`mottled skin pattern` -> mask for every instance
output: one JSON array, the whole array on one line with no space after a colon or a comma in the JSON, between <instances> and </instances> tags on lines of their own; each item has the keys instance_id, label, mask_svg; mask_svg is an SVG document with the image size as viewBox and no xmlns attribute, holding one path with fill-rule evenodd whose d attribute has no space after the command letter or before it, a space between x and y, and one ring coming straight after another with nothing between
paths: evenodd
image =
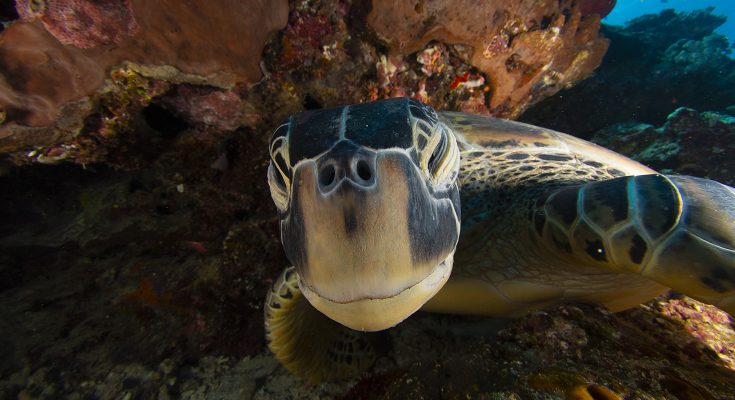
<instances>
[{"instance_id":1,"label":"mottled skin pattern","mask_svg":"<svg viewBox=\"0 0 735 400\"><path fill-rule=\"evenodd\" d=\"M572 299L606 303L609 307L617 310L635 305L667 289L647 279L636 275L618 273L591 265L585 265L573 258L566 260L545 250L532 230L534 213L538 203L558 188L611 179L634 173L640 174L652 172L647 168L625 159L626 172L609 164L623 158L611 153L608 165L596 160L595 151L611 152L587 145L577 149L564 143L557 133L530 127L524 136L517 132L518 124L498 121L495 130L489 131L486 118L464 121L468 117L458 114L444 113L460 144L462 159L459 178L462 204L463 225L452 278L482 279L496 288L503 299L509 303L509 308L500 314L518 315L551 302ZM621 288L632 289L641 293L623 304L619 304ZM512 129L508 139L499 138L503 128ZM487 314L498 315L497 309L491 309Z\"/></svg>"},{"instance_id":2,"label":"mottled skin pattern","mask_svg":"<svg viewBox=\"0 0 735 400\"><path fill-rule=\"evenodd\" d=\"M732 312L735 295L734 251L735 235L731 224L735 215L735 191L727 186L701 178L656 175L649 168L602 148L567 135L517 123L454 113L442 113L445 121L454 131L461 149L460 186L462 197L463 225L452 278L444 290L425 306L426 310L493 315L518 315L550 303L569 300L600 303L615 311L631 307L671 288ZM462 285L453 291L451 283L462 280L486 282L482 296L466 294L475 286ZM469 308L451 303L453 298L493 304L488 307Z\"/></svg>"},{"instance_id":3,"label":"mottled skin pattern","mask_svg":"<svg viewBox=\"0 0 735 400\"><path fill-rule=\"evenodd\" d=\"M616 311L635 306L671 288L734 313L735 302L735 189L713 181L688 176L664 176L638 163L606 149L568 135L510 121L459 113L443 112L429 120L419 116L419 125L442 123L453 133L460 161L457 182L461 195L461 232L456 249L452 274L442 288L424 304L422 310L463 314L515 316L556 302L571 301L598 303ZM312 382L350 375L372 363L370 342L312 308L299 290L298 279L292 266L277 280L267 298L265 312L269 347L289 370ZM287 191L273 196L282 211L290 207ZM411 158L425 163L431 152L427 151ZM272 155L271 173L283 161ZM392 123L408 119L399 115ZM377 102L376 110L389 104ZM284 185L271 176L272 184ZM410 218L395 224L411 223ZM292 177L284 172L284 182ZM325 122L320 116L314 122ZM369 318L360 314L354 318Z\"/></svg>"}]
</instances>

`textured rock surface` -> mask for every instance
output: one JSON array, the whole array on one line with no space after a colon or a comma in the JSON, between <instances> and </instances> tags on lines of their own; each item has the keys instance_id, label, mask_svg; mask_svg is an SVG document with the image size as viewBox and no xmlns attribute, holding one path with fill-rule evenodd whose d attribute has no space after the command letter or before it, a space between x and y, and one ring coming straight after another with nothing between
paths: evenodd
<instances>
[{"instance_id":1,"label":"textured rock surface","mask_svg":"<svg viewBox=\"0 0 735 400\"><path fill-rule=\"evenodd\" d=\"M419 50L432 40L463 46L463 59L485 73L489 84L489 109L491 114L513 119L535 102L581 80L599 65L607 49L608 41L598 35L600 17L595 14L583 17L574 2L500 1L491 2L424 0L401 2L375 0L368 21L370 26L387 41L392 50L399 54L407 54Z\"/></svg>"},{"instance_id":2,"label":"textured rock surface","mask_svg":"<svg viewBox=\"0 0 735 400\"><path fill-rule=\"evenodd\" d=\"M258 132L268 131L290 112L397 96L415 97L440 109L507 115L506 105L513 103L517 111L579 78L578 71L589 70L603 52L606 42L597 36L597 13L580 19L580 12L571 4L529 3L512 11L529 15L507 15L509 25L496 34L490 50L520 62L508 64L513 71L490 76L473 66L469 47L433 41L411 54L389 54L368 25L368 3L342 0L299 1L291 4L285 29L271 36L259 65L259 51L268 35L285 24L285 3L251 2L254 6L225 1L198 7L180 3L130 1L138 32L130 38L118 21L109 21L109 30L100 28L100 40L123 40L118 44L84 49L60 44L44 27L52 31L56 23L79 27L74 21L89 13L91 21L102 20L120 10L105 2L93 3L59 0L42 4L64 6L70 19L57 22L45 15L52 9L34 6L36 2L18 2L26 20L36 18L34 22L15 22L0 36L0 154L9 153L12 164L67 161L82 163L109 162L122 166L133 164L119 161L139 159L140 148L148 142L135 142L152 136L141 132L172 136L189 125L209 127L209 132L248 129ZM505 72L501 57L481 58L480 63L491 62ZM485 21L477 18L474 32L482 34ZM498 96L507 97L511 103L497 104ZM95 32L81 29L79 35ZM118 65L124 59L133 61Z\"/></svg>"},{"instance_id":3,"label":"textured rock surface","mask_svg":"<svg viewBox=\"0 0 735 400\"><path fill-rule=\"evenodd\" d=\"M617 124L597 132L592 138L594 142L628 155L633 158L662 172L685 174L707 177L731 185L735 184L733 173L735 169L735 116L708 112L701 113L689 108L680 108L668 116L665 124L658 128L651 125L631 122Z\"/></svg>"},{"instance_id":4,"label":"textured rock surface","mask_svg":"<svg viewBox=\"0 0 735 400\"><path fill-rule=\"evenodd\" d=\"M728 57L732 47L726 38L712 32L725 21L724 17L713 15L711 10L677 13L671 10L662 13L640 17L624 27L603 26L602 33L612 41L604 63L593 75L572 88L540 102L520 117L521 121L543 126L588 138L595 132L617 122L630 120L657 125L663 124L670 113L682 106L703 110L725 110L735 100L735 60Z\"/></svg>"},{"instance_id":5,"label":"textured rock surface","mask_svg":"<svg viewBox=\"0 0 735 400\"><path fill-rule=\"evenodd\" d=\"M257 81L261 75L259 60L264 44L271 33L285 26L288 10L286 1L253 1L244 2L227 0L218 2L184 3L176 1L131 1L134 18L140 28L134 36L127 38L134 30L126 29L126 38L111 36L110 40L119 44L115 46L101 46L107 39L99 37L95 48L85 49L64 45L60 42L86 46L88 38L73 36L78 33L96 35L89 30L77 25L70 33L69 28L75 21L55 17L59 11L55 4L85 4L89 2L61 1L48 2L49 7L36 16L41 21L22 23L16 22L6 29L0 38L0 108L6 110L9 122L16 122L23 125L42 126L52 123L58 116L58 107L90 95L101 86L111 67L126 61L148 66L170 66L168 71L158 71L172 80L207 82L219 86L232 86L238 83ZM116 14L99 12L92 19L103 37L106 33L105 26L117 26ZM0 135L5 135L6 129L0 126ZM19 2L20 10L27 2Z\"/></svg>"},{"instance_id":6,"label":"textured rock surface","mask_svg":"<svg viewBox=\"0 0 735 400\"><path fill-rule=\"evenodd\" d=\"M260 121L260 116L251 104L244 101L236 92L210 87L186 85L180 85L161 99L161 102L192 124L204 124L224 130L233 130L241 126L255 127Z\"/></svg>"},{"instance_id":7,"label":"textured rock surface","mask_svg":"<svg viewBox=\"0 0 735 400\"><path fill-rule=\"evenodd\" d=\"M636 37L650 45L664 49L681 39L690 40L700 40L709 35L726 21L726 17L712 14L714 8L692 11L691 13L677 12L673 9L665 10L658 14L651 14L640 16L626 23L624 31L628 34Z\"/></svg>"},{"instance_id":8,"label":"textured rock surface","mask_svg":"<svg viewBox=\"0 0 735 400\"><path fill-rule=\"evenodd\" d=\"M26 0L17 0L16 5L17 12L22 20L28 22L37 19L41 20L47 30L62 43L86 49L106 45L119 44L137 33L139 26L134 16L130 0L117 1L113 0L104 0L92 2L80 0L48 0L44 1Z\"/></svg>"}]
</instances>

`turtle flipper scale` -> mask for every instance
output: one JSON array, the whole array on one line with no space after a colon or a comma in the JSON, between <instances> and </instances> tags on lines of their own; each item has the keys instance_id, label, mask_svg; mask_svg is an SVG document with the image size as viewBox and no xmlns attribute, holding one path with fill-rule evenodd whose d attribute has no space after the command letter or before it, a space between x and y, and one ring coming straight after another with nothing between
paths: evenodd
<instances>
[{"instance_id":1,"label":"turtle flipper scale","mask_svg":"<svg viewBox=\"0 0 735 400\"><path fill-rule=\"evenodd\" d=\"M372 345L364 333L351 330L328 318L314 308L301 293L298 284L298 275L294 267L288 267L281 275L268 292L265 305L265 329L268 346L278 360L292 373L311 383L350 377L360 373L372 365L375 355Z\"/></svg>"},{"instance_id":2,"label":"turtle flipper scale","mask_svg":"<svg viewBox=\"0 0 735 400\"><path fill-rule=\"evenodd\" d=\"M534 230L545 246L578 263L603 267L615 271L639 274L695 298L717 306L735 315L735 189L710 180L686 176L666 176L654 174L624 177L559 189L537 205L533 218Z\"/></svg>"}]
</instances>

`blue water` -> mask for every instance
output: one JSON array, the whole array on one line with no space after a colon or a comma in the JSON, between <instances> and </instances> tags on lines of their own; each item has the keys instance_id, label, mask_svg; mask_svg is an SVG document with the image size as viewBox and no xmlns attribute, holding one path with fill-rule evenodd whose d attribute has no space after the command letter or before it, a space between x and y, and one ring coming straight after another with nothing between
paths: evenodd
<instances>
[{"instance_id":1,"label":"blue water","mask_svg":"<svg viewBox=\"0 0 735 400\"><path fill-rule=\"evenodd\" d=\"M645 14L658 13L665 9L674 9L678 11L689 11L711 7L715 7L713 14L726 16L729 20L716 31L728 37L730 43L735 43L735 0L618 0L614 10L602 21L608 24L617 25L622 25L631 19Z\"/></svg>"}]
</instances>

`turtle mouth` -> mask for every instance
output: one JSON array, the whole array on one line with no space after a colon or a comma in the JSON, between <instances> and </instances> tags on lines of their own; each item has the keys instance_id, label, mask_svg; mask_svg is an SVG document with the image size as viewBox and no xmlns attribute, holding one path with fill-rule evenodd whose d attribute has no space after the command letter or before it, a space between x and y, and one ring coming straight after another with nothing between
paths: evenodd
<instances>
[{"instance_id":1,"label":"turtle mouth","mask_svg":"<svg viewBox=\"0 0 735 400\"><path fill-rule=\"evenodd\" d=\"M390 328L398 324L417 311L443 287L451 274L454 252L452 252L434 268L430 274L416 283L403 289L394 295L382 297L366 297L349 301L335 301L321 295L312 289L300 277L299 287L306 298L316 309L335 321L351 329L362 331L377 331Z\"/></svg>"}]
</instances>

